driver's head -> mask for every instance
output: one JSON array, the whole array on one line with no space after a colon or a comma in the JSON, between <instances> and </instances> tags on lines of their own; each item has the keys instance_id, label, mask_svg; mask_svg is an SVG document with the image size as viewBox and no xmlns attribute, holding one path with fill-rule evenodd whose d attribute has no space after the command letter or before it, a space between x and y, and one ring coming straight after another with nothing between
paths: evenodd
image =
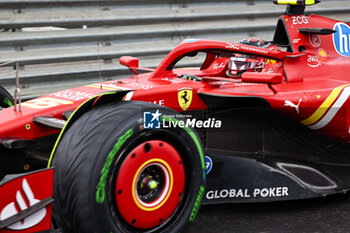
<instances>
[{"instance_id":1,"label":"driver's head","mask_svg":"<svg viewBox=\"0 0 350 233\"><path fill-rule=\"evenodd\" d=\"M248 55L244 55L238 54L234 57L231 57L231 59L229 65L229 69L227 73L229 77L240 77L244 72L248 71L252 72L253 71L259 71L259 70L264 68L265 63L264 59L253 57Z\"/></svg>"},{"instance_id":2,"label":"driver's head","mask_svg":"<svg viewBox=\"0 0 350 233\"><path fill-rule=\"evenodd\" d=\"M272 45L271 42L266 41L258 38L247 38L242 40L238 43L246 45L254 46L267 49Z\"/></svg>"},{"instance_id":3,"label":"driver's head","mask_svg":"<svg viewBox=\"0 0 350 233\"><path fill-rule=\"evenodd\" d=\"M255 57L248 55L237 54L233 57L231 57L231 59L229 63L229 68L226 74L230 77L236 78L241 76L244 72L248 71L252 72L253 71L260 71L263 69L267 59ZM272 44L269 42L256 38L250 38L242 40L238 43L268 49Z\"/></svg>"}]
</instances>

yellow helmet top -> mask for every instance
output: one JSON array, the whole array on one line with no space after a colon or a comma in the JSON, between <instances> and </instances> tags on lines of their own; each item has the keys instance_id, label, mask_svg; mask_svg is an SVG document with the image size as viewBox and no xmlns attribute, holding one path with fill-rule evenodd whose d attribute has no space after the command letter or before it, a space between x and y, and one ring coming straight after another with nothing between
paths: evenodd
<instances>
[{"instance_id":1,"label":"yellow helmet top","mask_svg":"<svg viewBox=\"0 0 350 233\"><path fill-rule=\"evenodd\" d=\"M285 5L289 4L290 5L294 5L305 6L312 5L316 4L320 2L319 0L274 0L274 3L280 5Z\"/></svg>"}]
</instances>

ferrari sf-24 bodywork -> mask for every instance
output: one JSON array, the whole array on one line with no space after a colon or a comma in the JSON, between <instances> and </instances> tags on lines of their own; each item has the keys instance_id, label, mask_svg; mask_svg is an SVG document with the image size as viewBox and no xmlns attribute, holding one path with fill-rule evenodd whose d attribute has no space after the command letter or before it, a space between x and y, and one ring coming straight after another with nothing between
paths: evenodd
<instances>
[{"instance_id":1,"label":"ferrari sf-24 bodywork","mask_svg":"<svg viewBox=\"0 0 350 233\"><path fill-rule=\"evenodd\" d=\"M287 4L287 10L278 20L273 41L267 42L256 39L249 39L261 45L193 39L185 39L154 69L140 68L135 57L121 57L120 62L136 74L130 78L92 84L61 91L24 102L19 110L13 106L0 110L0 174L6 175L0 187L0 232L16 231L31 232L50 228L52 201L54 224L68 232L133 232L183 231L194 219L201 203L276 201L318 197L350 190L350 24L316 15L304 15L305 6L318 1L293 1L276 1L281 4ZM182 60L189 57L202 57L200 65L178 68ZM247 64L260 64L250 69L241 70Z\"/></svg>"}]
</instances>

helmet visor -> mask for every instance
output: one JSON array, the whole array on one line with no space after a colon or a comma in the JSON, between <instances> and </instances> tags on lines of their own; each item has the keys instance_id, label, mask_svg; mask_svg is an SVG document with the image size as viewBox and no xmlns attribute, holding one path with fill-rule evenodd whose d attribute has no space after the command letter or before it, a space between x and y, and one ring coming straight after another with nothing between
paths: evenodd
<instances>
[{"instance_id":1,"label":"helmet visor","mask_svg":"<svg viewBox=\"0 0 350 233\"><path fill-rule=\"evenodd\" d=\"M233 71L242 72L242 71L258 69L261 68L261 63L259 59L250 58L236 57L232 57L230 63L230 69Z\"/></svg>"}]
</instances>

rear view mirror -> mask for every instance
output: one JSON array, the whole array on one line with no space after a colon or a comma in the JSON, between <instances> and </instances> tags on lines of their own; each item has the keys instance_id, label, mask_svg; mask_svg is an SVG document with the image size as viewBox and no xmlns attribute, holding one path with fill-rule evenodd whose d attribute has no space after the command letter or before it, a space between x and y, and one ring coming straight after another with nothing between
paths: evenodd
<instances>
[{"instance_id":1,"label":"rear view mirror","mask_svg":"<svg viewBox=\"0 0 350 233\"><path fill-rule=\"evenodd\" d=\"M282 83L282 79L283 79L282 75L279 73L264 73L250 72L246 72L242 74L242 82L255 83L274 84L278 84Z\"/></svg>"},{"instance_id":2,"label":"rear view mirror","mask_svg":"<svg viewBox=\"0 0 350 233\"><path fill-rule=\"evenodd\" d=\"M267 84L270 89L272 90L274 94L277 94L276 88L272 87L272 84L278 84L282 83L283 79L282 75L279 73L264 73L250 72L246 72L242 74L242 82L255 83L260 83Z\"/></svg>"},{"instance_id":3,"label":"rear view mirror","mask_svg":"<svg viewBox=\"0 0 350 233\"><path fill-rule=\"evenodd\" d=\"M126 66L130 68L138 68L139 64L139 59L134 57L128 56L122 56L119 60L120 64L124 66Z\"/></svg>"},{"instance_id":4,"label":"rear view mirror","mask_svg":"<svg viewBox=\"0 0 350 233\"><path fill-rule=\"evenodd\" d=\"M119 59L119 63L124 66L128 67L131 71L137 75L139 73L134 69L137 69L139 66L139 59L134 57L128 56L123 56Z\"/></svg>"},{"instance_id":5,"label":"rear view mirror","mask_svg":"<svg viewBox=\"0 0 350 233\"><path fill-rule=\"evenodd\" d=\"M139 67L139 59L134 57L128 56L122 56L119 60L120 64L124 66L127 66L131 71L137 75L138 73L137 69L138 70L148 72L152 72L155 70L150 68L145 68Z\"/></svg>"}]
</instances>

